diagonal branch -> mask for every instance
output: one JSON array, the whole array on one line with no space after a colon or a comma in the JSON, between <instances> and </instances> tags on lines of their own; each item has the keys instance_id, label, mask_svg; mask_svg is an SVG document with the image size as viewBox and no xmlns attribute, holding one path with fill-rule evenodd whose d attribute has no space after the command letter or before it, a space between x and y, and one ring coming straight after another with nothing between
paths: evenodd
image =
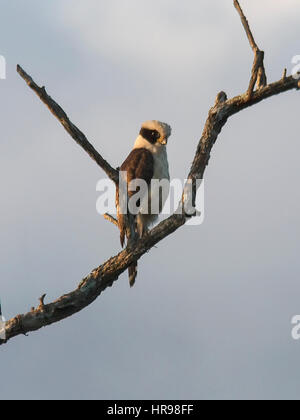
<instances>
[{"instance_id":1,"label":"diagonal branch","mask_svg":"<svg viewBox=\"0 0 300 420\"><path fill-rule=\"evenodd\" d=\"M19 315L6 322L6 341L0 340L0 346L12 338L21 335L38 330L44 327L60 321L82 310L94 302L97 298L106 288L111 287L118 278L129 266L134 261L138 259L147 252L160 241L172 233L185 223L184 216L174 215L164 221L152 230L151 235L148 235L138 241L133 248L128 248L109 260L99 267L91 272L87 277L82 280L77 289L70 293L63 296L54 302L49 304L44 304L44 300L40 300L40 304L37 309L32 308L31 312L24 315Z\"/></svg>"},{"instance_id":2,"label":"diagonal branch","mask_svg":"<svg viewBox=\"0 0 300 420\"><path fill-rule=\"evenodd\" d=\"M6 341L0 340L0 345L5 343L14 337L32 332L65 319L82 310L95 301L106 288L111 287L119 277L133 262L138 260L158 243L184 225L187 219L186 215L174 214L150 231L150 233L104 263L84 278L76 290L63 296L54 302L48 304L44 303L44 295L40 300L40 304L37 309L33 308L29 313L17 316L6 322ZM230 117L243 110L277 94L300 88L300 83L291 76L269 85L253 93L251 98L245 93L228 100L224 91L218 94L215 105L210 109L203 133L198 145L195 156L189 175L190 180L202 179L210 158L211 151L222 129Z\"/></svg>"},{"instance_id":3,"label":"diagonal branch","mask_svg":"<svg viewBox=\"0 0 300 420\"><path fill-rule=\"evenodd\" d=\"M39 87L29 75L18 64L17 71L19 74L25 81L28 85L37 95L41 100L49 109L53 114L60 122L68 133L69 133L76 143L80 145L88 154L105 172L110 179L116 184L118 183L118 171L110 166L110 165L96 150L89 142L86 137L70 120L65 112L47 93L45 87Z\"/></svg>"},{"instance_id":4,"label":"diagonal branch","mask_svg":"<svg viewBox=\"0 0 300 420\"><path fill-rule=\"evenodd\" d=\"M236 9L239 14L244 28L249 41L251 47L254 53L255 53L255 51L259 49L256 43L250 28L249 23L246 17L243 12L238 0L234 0L234 5Z\"/></svg>"},{"instance_id":5,"label":"diagonal branch","mask_svg":"<svg viewBox=\"0 0 300 420\"><path fill-rule=\"evenodd\" d=\"M238 0L234 0L234 5L236 9L239 14L244 28L249 41L251 47L254 53L254 61L251 74L251 77L247 93L248 93L248 98L252 96L256 84L259 89L267 85L267 79L265 70L264 65L264 52L260 50L256 43L250 28L248 21L243 12Z\"/></svg>"}]
</instances>

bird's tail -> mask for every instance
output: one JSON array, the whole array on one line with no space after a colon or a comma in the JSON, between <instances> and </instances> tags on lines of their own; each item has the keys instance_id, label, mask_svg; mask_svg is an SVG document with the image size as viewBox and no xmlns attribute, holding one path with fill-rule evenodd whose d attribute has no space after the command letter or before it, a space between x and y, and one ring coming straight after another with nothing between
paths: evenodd
<instances>
[{"instance_id":1,"label":"bird's tail","mask_svg":"<svg viewBox=\"0 0 300 420\"><path fill-rule=\"evenodd\" d=\"M116 198L117 215L118 225L120 232L120 240L122 248L125 242L125 237L127 237L127 241L135 241L136 239L135 225L135 221L129 214L129 217L121 212L120 213L119 200L119 187L117 187ZM128 268L129 280L130 287L134 286L137 275L137 262L133 262ZM128 227L129 224L129 229Z\"/></svg>"},{"instance_id":2,"label":"bird's tail","mask_svg":"<svg viewBox=\"0 0 300 420\"><path fill-rule=\"evenodd\" d=\"M126 230L125 223L125 216L121 214L118 214L118 225L120 232L120 242L122 247L124 246Z\"/></svg>"},{"instance_id":3,"label":"bird's tail","mask_svg":"<svg viewBox=\"0 0 300 420\"><path fill-rule=\"evenodd\" d=\"M124 215L119 214L118 217L118 222L120 233L120 239L121 245L123 248L125 241L125 236L127 236L126 232L125 217ZM128 268L129 280L130 287L134 286L137 275L137 262L133 262ZM136 238L131 238L132 241Z\"/></svg>"},{"instance_id":4,"label":"bird's tail","mask_svg":"<svg viewBox=\"0 0 300 420\"><path fill-rule=\"evenodd\" d=\"M126 225L125 216L120 210L120 193L119 186L117 186L116 193L116 205L117 213L118 227L120 231L120 242L122 247L124 246L126 231Z\"/></svg>"},{"instance_id":5,"label":"bird's tail","mask_svg":"<svg viewBox=\"0 0 300 420\"><path fill-rule=\"evenodd\" d=\"M137 262L135 262L131 264L128 269L129 279L130 288L134 286L137 275Z\"/></svg>"}]
</instances>

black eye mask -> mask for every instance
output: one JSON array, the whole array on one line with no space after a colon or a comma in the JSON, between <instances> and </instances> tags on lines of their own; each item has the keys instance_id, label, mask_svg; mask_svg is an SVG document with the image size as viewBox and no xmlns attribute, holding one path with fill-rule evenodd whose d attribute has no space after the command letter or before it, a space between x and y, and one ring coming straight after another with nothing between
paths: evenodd
<instances>
[{"instance_id":1,"label":"black eye mask","mask_svg":"<svg viewBox=\"0 0 300 420\"><path fill-rule=\"evenodd\" d=\"M152 144L155 144L160 137L160 133L156 130L151 130L146 128L142 128L140 132L140 134L141 136Z\"/></svg>"}]
</instances>

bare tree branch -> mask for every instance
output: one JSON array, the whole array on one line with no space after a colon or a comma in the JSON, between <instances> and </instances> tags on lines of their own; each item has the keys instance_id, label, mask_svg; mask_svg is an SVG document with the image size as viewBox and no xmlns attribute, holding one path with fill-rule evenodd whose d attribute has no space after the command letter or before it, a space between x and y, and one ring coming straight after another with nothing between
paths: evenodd
<instances>
[{"instance_id":1,"label":"bare tree branch","mask_svg":"<svg viewBox=\"0 0 300 420\"><path fill-rule=\"evenodd\" d=\"M144 237L138 241L132 249L128 247L116 256L110 259L89 274L80 284L76 290L63 296L56 301L47 305L44 304L44 299L37 309L32 308L31 312L24 315L19 315L13 318L6 323L6 341L0 341L0 345L5 343L12 338L19 335L25 335L29 332L35 331L52 324L60 321L80 311L94 302L97 298L106 288L111 287L118 278L120 274L126 270L132 262L138 259L147 252L160 241L172 233L185 223L185 217L178 215L174 215L164 221L152 230L151 234Z\"/></svg>"},{"instance_id":2,"label":"bare tree branch","mask_svg":"<svg viewBox=\"0 0 300 420\"><path fill-rule=\"evenodd\" d=\"M119 179L118 171L110 166L108 162L101 156L89 142L86 137L69 119L67 115L63 109L47 94L45 87L39 87L29 75L18 64L17 71L19 74L25 81L28 85L37 95L41 100L49 109L53 114L60 122L68 133L69 133L76 143L80 145L89 155L105 172L107 176L117 184Z\"/></svg>"},{"instance_id":3,"label":"bare tree branch","mask_svg":"<svg viewBox=\"0 0 300 420\"><path fill-rule=\"evenodd\" d=\"M250 44L255 56L253 65L252 70L251 77L247 93L250 98L254 90L256 84L259 89L267 85L267 79L264 66L264 52L260 50L256 43L250 28L248 21L245 16L240 5L238 0L234 0L234 5L237 10L239 14L244 28Z\"/></svg>"},{"instance_id":4,"label":"bare tree branch","mask_svg":"<svg viewBox=\"0 0 300 420\"><path fill-rule=\"evenodd\" d=\"M127 248L101 265L84 278L76 290L61 297L53 303L44 304L45 294L40 299L40 303L37 309L33 308L29 313L17 316L6 322L6 341L0 341L0 345L5 343L14 337L34 331L62 320L80 311L90 305L107 287L111 287L119 277L133 262L138 260L162 240L173 233L187 222L188 218L185 214L174 214L160 223L145 236L134 243L130 243ZM218 94L214 105L209 111L208 117L189 173L188 180L192 181L194 186L197 179L202 179L209 161L212 149L222 129L230 117L245 109L273 96L295 89L300 89L300 82L292 77L286 77L286 71L283 77L277 82L267 85L252 93L246 92L228 100L226 95L223 91ZM54 114L65 125L74 127L67 118L63 110L45 93L43 89L34 84L31 78L23 72L22 76ZM118 224L111 215L104 215L111 223ZM191 195L194 203L197 191L195 186ZM251 32L249 32L250 44L256 45ZM109 174L114 175L109 168L104 165ZM80 139L85 137L81 132ZM234 1L236 8L239 3ZM93 152L92 157L95 161L95 156ZM77 139L77 131L75 130L75 136ZM180 207L184 204L182 200Z\"/></svg>"},{"instance_id":5,"label":"bare tree branch","mask_svg":"<svg viewBox=\"0 0 300 420\"><path fill-rule=\"evenodd\" d=\"M247 19L243 12L238 0L234 0L234 5L237 10L239 14L243 25L247 36L251 47L254 53L259 49L256 43L252 33Z\"/></svg>"}]
</instances>

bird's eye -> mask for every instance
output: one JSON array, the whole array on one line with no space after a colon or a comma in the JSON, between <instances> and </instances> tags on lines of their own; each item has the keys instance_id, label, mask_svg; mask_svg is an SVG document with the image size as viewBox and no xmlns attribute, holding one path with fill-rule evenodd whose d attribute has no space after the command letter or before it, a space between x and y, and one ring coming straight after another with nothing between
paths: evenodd
<instances>
[{"instance_id":1,"label":"bird's eye","mask_svg":"<svg viewBox=\"0 0 300 420\"><path fill-rule=\"evenodd\" d=\"M154 130L152 133L151 133L154 138L156 134Z\"/></svg>"}]
</instances>

